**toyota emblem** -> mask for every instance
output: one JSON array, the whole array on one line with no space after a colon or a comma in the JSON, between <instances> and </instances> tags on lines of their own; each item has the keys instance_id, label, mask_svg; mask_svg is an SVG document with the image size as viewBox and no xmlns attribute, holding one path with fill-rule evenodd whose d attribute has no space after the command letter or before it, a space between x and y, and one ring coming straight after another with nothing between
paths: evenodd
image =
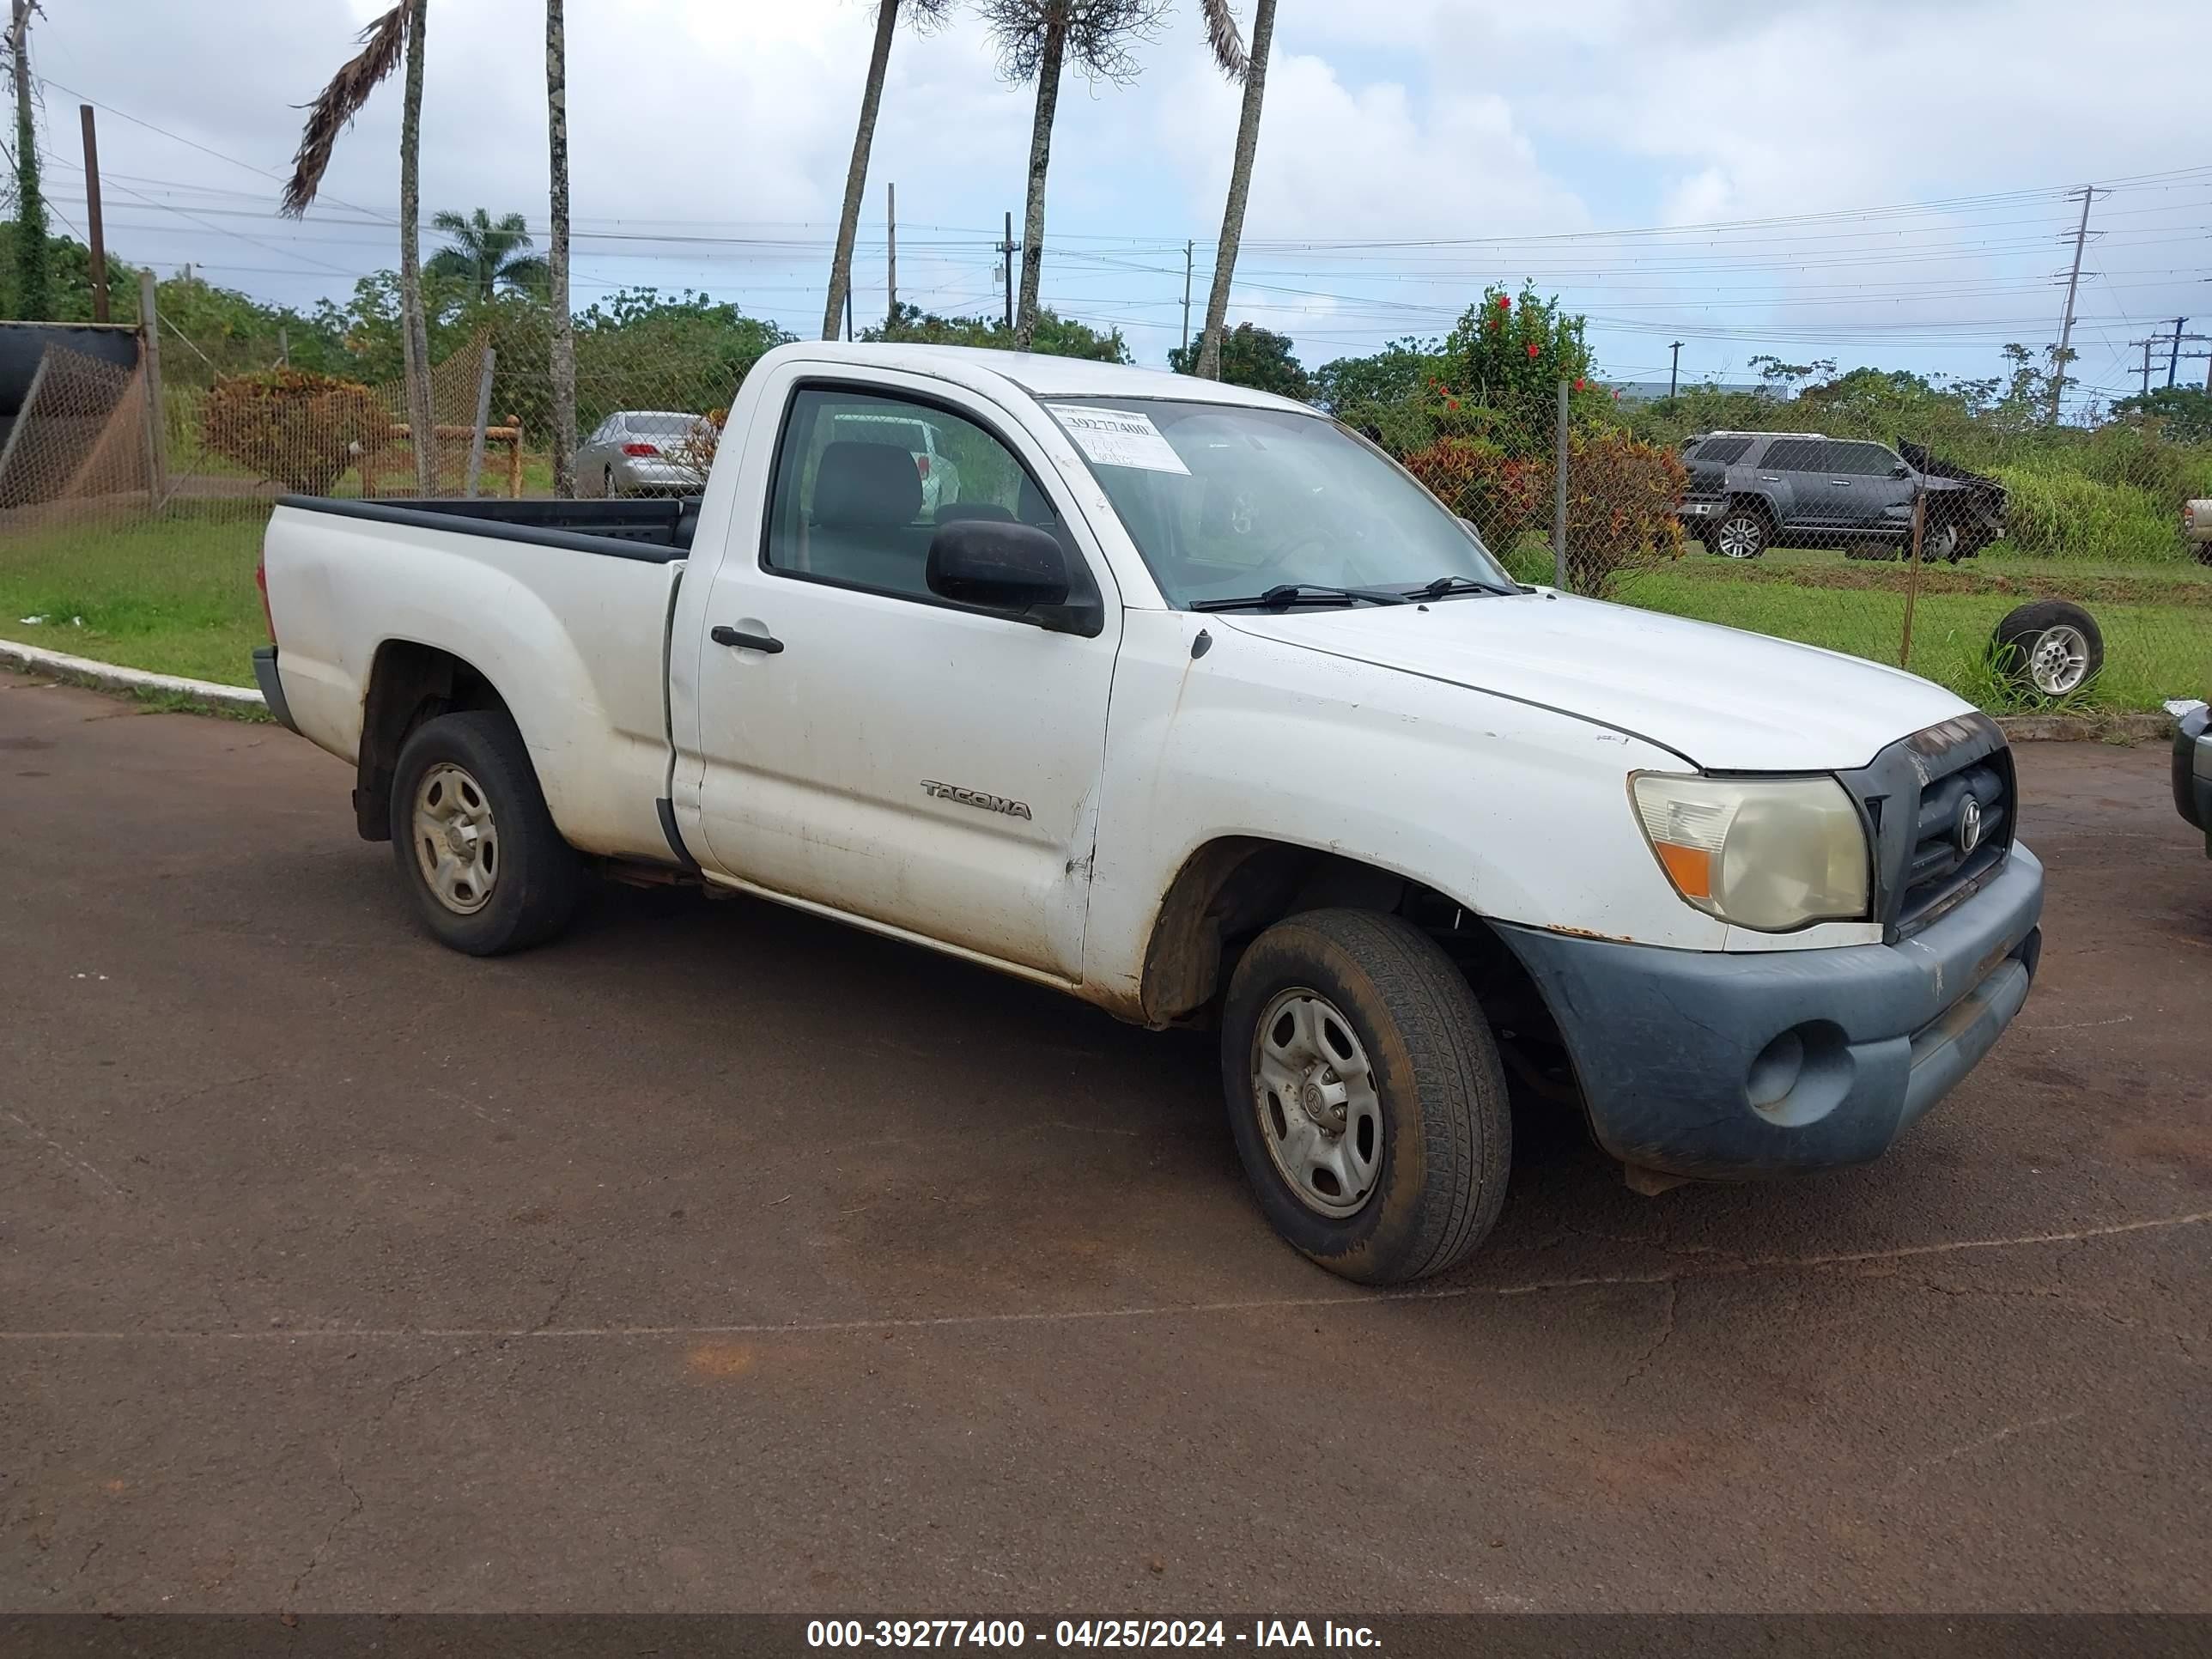
<instances>
[{"instance_id":1,"label":"toyota emblem","mask_svg":"<svg viewBox=\"0 0 2212 1659\"><path fill-rule=\"evenodd\" d=\"M1962 856L1972 854L1980 842L1983 831L1982 810L1977 799L1970 793L1963 802L1957 827L1957 842Z\"/></svg>"}]
</instances>

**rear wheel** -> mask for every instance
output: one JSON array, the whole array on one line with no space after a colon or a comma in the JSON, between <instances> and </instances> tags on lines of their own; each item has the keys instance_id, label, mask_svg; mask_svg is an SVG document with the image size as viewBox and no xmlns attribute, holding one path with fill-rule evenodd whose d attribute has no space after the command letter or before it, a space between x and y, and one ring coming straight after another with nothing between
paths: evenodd
<instances>
[{"instance_id":1,"label":"rear wheel","mask_svg":"<svg viewBox=\"0 0 2212 1659\"><path fill-rule=\"evenodd\" d=\"M1710 544L1720 556L1738 561L1759 558L1771 541L1771 531L1764 512L1748 506L1732 506L1715 526Z\"/></svg>"},{"instance_id":2,"label":"rear wheel","mask_svg":"<svg viewBox=\"0 0 2212 1659\"><path fill-rule=\"evenodd\" d=\"M1259 1204L1280 1236L1311 1260L1346 1278L1377 1285L1407 1282L1445 1270L1469 1256L1494 1224L1503 1200L1511 1145L1506 1085L1490 1030L1462 974L1427 935L1398 917L1341 909L1304 913L1271 927L1247 950L1231 981L1223 1024L1222 1070L1235 1140Z\"/></svg>"},{"instance_id":3,"label":"rear wheel","mask_svg":"<svg viewBox=\"0 0 2212 1659\"><path fill-rule=\"evenodd\" d=\"M403 745L396 768L391 811L392 837L398 870L430 932L443 944L470 955L491 956L528 947L549 939L567 925L581 892L586 875L581 861L553 824L520 733L506 714L490 710L472 710L439 716L417 727Z\"/></svg>"}]
</instances>

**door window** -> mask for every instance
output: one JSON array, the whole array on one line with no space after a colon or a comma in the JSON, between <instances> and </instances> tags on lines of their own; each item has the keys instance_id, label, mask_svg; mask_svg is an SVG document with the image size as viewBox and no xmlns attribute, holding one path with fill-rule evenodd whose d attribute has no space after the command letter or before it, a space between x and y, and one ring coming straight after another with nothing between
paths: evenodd
<instances>
[{"instance_id":1,"label":"door window","mask_svg":"<svg viewBox=\"0 0 2212 1659\"><path fill-rule=\"evenodd\" d=\"M1777 440L1770 444L1758 465L1763 470L1774 472L1821 471L1821 453L1826 447L1819 441L1798 439Z\"/></svg>"},{"instance_id":2,"label":"door window","mask_svg":"<svg viewBox=\"0 0 2212 1659\"><path fill-rule=\"evenodd\" d=\"M811 388L799 391L789 409L781 441L762 562L772 571L909 597L927 598L926 568L929 544L938 526L963 519L1027 522L1066 536L1044 493L1014 455L987 429L961 416L927 404L880 394Z\"/></svg>"},{"instance_id":3,"label":"door window","mask_svg":"<svg viewBox=\"0 0 2212 1659\"><path fill-rule=\"evenodd\" d=\"M1871 477L1887 477L1897 463L1897 458L1882 445L1863 442L1835 442L1828 445L1827 470L1839 476Z\"/></svg>"}]
</instances>

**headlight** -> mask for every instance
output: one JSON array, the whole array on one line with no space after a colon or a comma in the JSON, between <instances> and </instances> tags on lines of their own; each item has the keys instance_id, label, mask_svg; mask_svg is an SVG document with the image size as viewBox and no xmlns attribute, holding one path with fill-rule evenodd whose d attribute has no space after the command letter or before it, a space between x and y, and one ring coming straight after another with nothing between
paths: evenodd
<instances>
[{"instance_id":1,"label":"headlight","mask_svg":"<svg viewBox=\"0 0 2212 1659\"><path fill-rule=\"evenodd\" d=\"M1644 832L1673 885L1688 902L1728 922L1759 931L1783 932L1818 920L1862 920L1869 914L1869 857L1862 820L1842 786L1832 778L1723 779L1641 773L1632 775L1632 793Z\"/></svg>"}]
</instances>

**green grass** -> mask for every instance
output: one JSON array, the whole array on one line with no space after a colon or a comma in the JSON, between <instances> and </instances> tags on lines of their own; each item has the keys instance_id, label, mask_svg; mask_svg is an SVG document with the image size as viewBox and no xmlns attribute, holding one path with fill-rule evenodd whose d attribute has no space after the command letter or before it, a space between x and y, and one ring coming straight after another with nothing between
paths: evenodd
<instances>
[{"instance_id":1,"label":"green grass","mask_svg":"<svg viewBox=\"0 0 2212 1659\"><path fill-rule=\"evenodd\" d=\"M252 574L267 515L266 503L234 501L178 506L161 517L79 523L21 534L0 534L0 637L131 667L233 684L252 685L251 651L268 640Z\"/></svg>"},{"instance_id":2,"label":"green grass","mask_svg":"<svg viewBox=\"0 0 2212 1659\"><path fill-rule=\"evenodd\" d=\"M268 511L264 502L235 500L180 503L163 515L11 532L0 524L0 636L109 662L232 684L252 684L250 652L267 639L252 575ZM2212 571L2191 563L2128 566L2071 560L1984 557L1957 567L1931 567L1927 579L1968 591L1923 591L1917 602L1911 669L1989 707L2021 706L1998 695L1984 653L1996 620L2030 597L2070 594L2088 603L2106 638L2106 672L2082 701L2096 708L2143 709L2212 689ZM1672 567L1632 580L1619 597L1646 608L1779 635L1895 664L1903 628L1905 566L1847 562L1836 553L1778 550L1753 566L1739 567L1694 550ZM1515 549L1510 562L1523 580L1549 581L1549 555L1532 541Z\"/></svg>"},{"instance_id":3,"label":"green grass","mask_svg":"<svg viewBox=\"0 0 2212 1659\"><path fill-rule=\"evenodd\" d=\"M1895 665L1902 637L1905 597L1900 590L1817 587L1784 582L1717 579L1668 569L1632 579L1620 598L1644 608L1778 635ZM2212 680L2212 611L2200 606L2125 603L2090 607L2106 640L2104 674L2074 702L2089 708L2155 709L2167 698L2203 695ZM1985 659L1997 621L2024 600L2017 594L1922 593L1916 601L1911 671L2002 713L2038 707L2033 698L2001 697Z\"/></svg>"}]
</instances>

